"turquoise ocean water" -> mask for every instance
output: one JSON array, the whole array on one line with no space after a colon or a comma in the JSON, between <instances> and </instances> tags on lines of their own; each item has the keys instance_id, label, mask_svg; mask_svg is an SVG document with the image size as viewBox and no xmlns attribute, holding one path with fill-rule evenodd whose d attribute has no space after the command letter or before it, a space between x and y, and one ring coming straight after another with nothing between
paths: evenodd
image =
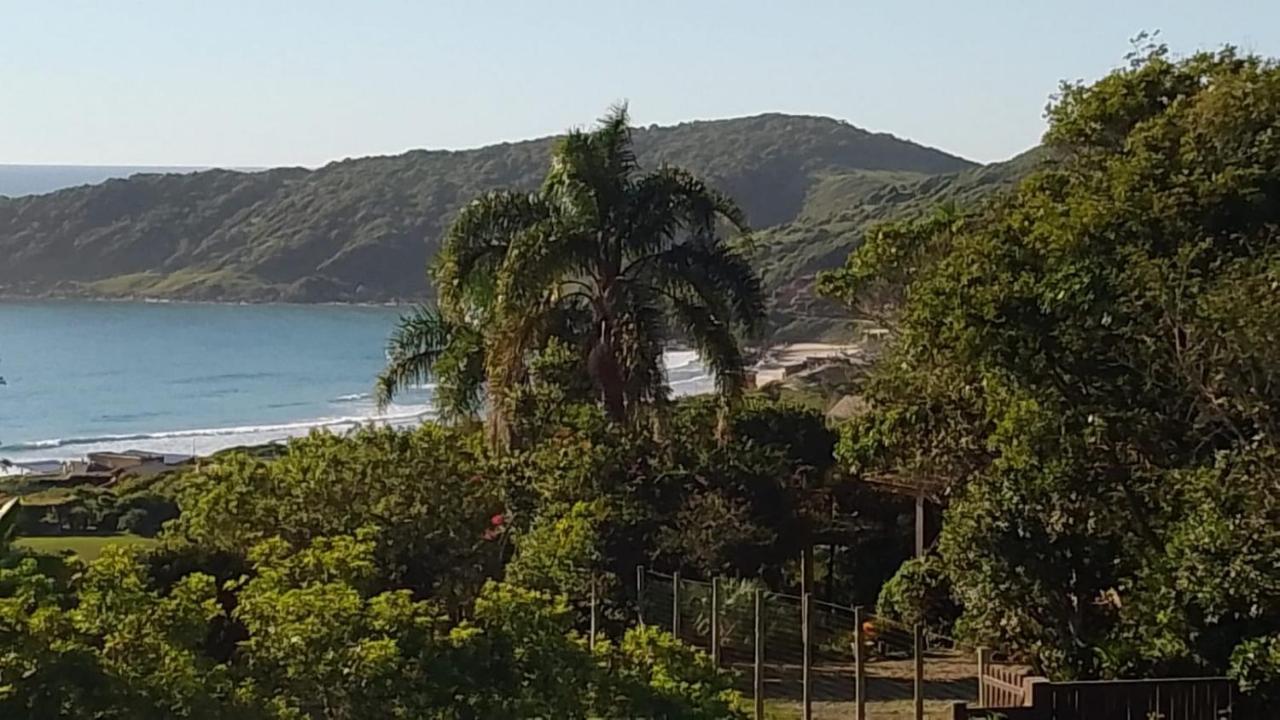
<instances>
[{"instance_id":1,"label":"turquoise ocean water","mask_svg":"<svg viewBox=\"0 0 1280 720\"><path fill-rule=\"evenodd\" d=\"M0 457L15 461L78 458L92 451L134 449L173 453L207 453L224 447L273 441L325 426L340 432L361 423L414 424L433 416L430 386L411 391L381 415L371 397L372 380L384 362L385 341L402 310L377 307L42 301L0 303L0 375L7 381L0 389ZM666 357L672 389L680 394L707 391L712 385L693 353L673 350Z\"/></svg>"}]
</instances>

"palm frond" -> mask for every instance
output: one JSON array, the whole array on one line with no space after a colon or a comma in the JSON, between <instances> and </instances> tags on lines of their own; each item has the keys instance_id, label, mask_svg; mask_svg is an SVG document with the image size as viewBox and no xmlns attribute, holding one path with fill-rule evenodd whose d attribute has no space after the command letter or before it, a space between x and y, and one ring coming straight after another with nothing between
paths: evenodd
<instances>
[{"instance_id":1,"label":"palm frond","mask_svg":"<svg viewBox=\"0 0 1280 720\"><path fill-rule=\"evenodd\" d=\"M526 312L532 308L554 300L561 292L561 286L582 276L597 257L597 247L593 237L573 228L547 221L533 226L513 239L500 266L495 273L493 304L494 315Z\"/></svg>"},{"instance_id":2,"label":"palm frond","mask_svg":"<svg viewBox=\"0 0 1280 720\"><path fill-rule=\"evenodd\" d=\"M738 341L729 325L718 318L705 306L694 300L678 297L672 297L672 312L679 329L690 339L704 364L714 375L717 391L728 403L736 402L744 390L746 377L745 360Z\"/></svg>"},{"instance_id":3,"label":"palm frond","mask_svg":"<svg viewBox=\"0 0 1280 720\"><path fill-rule=\"evenodd\" d=\"M388 341L386 366L375 381L375 398L380 409L385 409L401 392L436 380L435 402L442 416L450 419L474 415L480 409L483 377L483 351L478 332L468 326L448 320L437 308L422 305L403 316Z\"/></svg>"},{"instance_id":4,"label":"palm frond","mask_svg":"<svg viewBox=\"0 0 1280 720\"><path fill-rule=\"evenodd\" d=\"M0 507L0 548L4 548L11 539L16 527L20 498L14 497L4 502Z\"/></svg>"},{"instance_id":5,"label":"palm frond","mask_svg":"<svg viewBox=\"0 0 1280 720\"><path fill-rule=\"evenodd\" d=\"M552 213L542 196L516 192L498 191L484 194L464 207L449 229L437 259L434 275L443 307L449 314L457 316L487 306L493 291L493 279L512 241L531 227L548 220Z\"/></svg>"},{"instance_id":6,"label":"palm frond","mask_svg":"<svg viewBox=\"0 0 1280 720\"><path fill-rule=\"evenodd\" d=\"M613 337L616 355L623 371L624 393L629 407L633 408L648 404L663 405L670 399L670 390L662 358L667 339L669 326L661 298L643 285L629 284L619 288L624 295L620 306L622 310L613 320Z\"/></svg>"},{"instance_id":7,"label":"palm frond","mask_svg":"<svg viewBox=\"0 0 1280 720\"><path fill-rule=\"evenodd\" d=\"M685 170L664 166L637 179L630 187L627 215L623 223L629 242L629 250L633 255L642 256L659 252L675 243L684 244L688 243L716 247L726 245L719 231L726 225L733 229L741 240L749 239L750 231L744 212L731 200ZM737 248L745 243L732 243Z\"/></svg>"},{"instance_id":8,"label":"palm frond","mask_svg":"<svg viewBox=\"0 0 1280 720\"><path fill-rule=\"evenodd\" d=\"M596 128L591 135L603 164L617 182L624 181L637 167L637 160L632 143L632 131L630 125L629 109L626 102L621 102L611 106L605 115L598 122Z\"/></svg>"},{"instance_id":9,"label":"palm frond","mask_svg":"<svg viewBox=\"0 0 1280 720\"><path fill-rule=\"evenodd\" d=\"M762 327L766 313L764 292L760 278L743 254L726 246L711 247L694 244L681 244L650 258L644 268L638 268L647 281L672 293L696 296L704 307L712 310L717 320L735 326L748 334L754 334Z\"/></svg>"}]
</instances>

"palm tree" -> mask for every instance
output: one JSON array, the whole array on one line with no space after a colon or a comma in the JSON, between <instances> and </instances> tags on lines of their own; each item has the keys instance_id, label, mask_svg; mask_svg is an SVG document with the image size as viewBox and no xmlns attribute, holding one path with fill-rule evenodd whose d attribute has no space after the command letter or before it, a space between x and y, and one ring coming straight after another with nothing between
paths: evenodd
<instances>
[{"instance_id":1,"label":"palm tree","mask_svg":"<svg viewBox=\"0 0 1280 720\"><path fill-rule=\"evenodd\" d=\"M439 310L421 310L407 318L390 342L390 364L379 380L380 396L387 400L408 383L430 377L453 388L466 388L465 399L477 399L481 378L486 382L492 421L502 426L505 399L526 379L528 356L555 335L575 347L609 417L619 422L635 417L642 408L664 402L670 396L662 361L663 346L676 335L691 342L715 377L718 391L729 401L739 396L746 378L740 336L757 331L765 314L761 284L738 243L724 238L722 228L749 237L744 214L732 200L684 170L666 166L642 173L635 159L626 106L616 106L590 131L571 131L554 150L548 176L537 193L502 191L485 194L463 208L446 237L435 272L440 301ZM464 403L447 412L473 412L479 405ZM462 364L475 373L456 375Z\"/></svg>"}]
</instances>

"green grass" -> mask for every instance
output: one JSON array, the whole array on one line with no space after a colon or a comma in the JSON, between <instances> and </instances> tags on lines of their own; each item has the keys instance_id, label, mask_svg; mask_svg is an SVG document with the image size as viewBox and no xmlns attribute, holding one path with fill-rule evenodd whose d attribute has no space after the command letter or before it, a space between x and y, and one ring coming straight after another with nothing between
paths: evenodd
<instances>
[{"instance_id":1,"label":"green grass","mask_svg":"<svg viewBox=\"0 0 1280 720\"><path fill-rule=\"evenodd\" d=\"M262 297L267 285L263 281L247 273L225 270L203 270L195 268L189 268L170 273L144 272L116 276L84 284L91 293L113 297L204 297L212 293L216 297L225 296L250 298Z\"/></svg>"},{"instance_id":2,"label":"green grass","mask_svg":"<svg viewBox=\"0 0 1280 720\"><path fill-rule=\"evenodd\" d=\"M107 545L127 545L148 546L156 544L156 539L129 534L114 534L116 535L50 536L39 536L21 537L15 540L16 545L40 553L58 555L68 551L87 563L96 559Z\"/></svg>"}]
</instances>

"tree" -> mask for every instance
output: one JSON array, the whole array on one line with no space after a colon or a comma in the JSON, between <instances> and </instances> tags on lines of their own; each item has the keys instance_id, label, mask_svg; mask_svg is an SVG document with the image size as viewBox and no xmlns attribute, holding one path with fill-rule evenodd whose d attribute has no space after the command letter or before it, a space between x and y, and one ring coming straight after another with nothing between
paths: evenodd
<instances>
[{"instance_id":1,"label":"tree","mask_svg":"<svg viewBox=\"0 0 1280 720\"><path fill-rule=\"evenodd\" d=\"M490 402L490 418L499 435L506 433L509 399L527 377L529 356L554 336L570 344L611 420L635 419L642 408L664 402L668 395L661 352L674 333L692 342L715 375L721 395L733 400L742 390L745 374L740 335L757 330L764 315L760 281L738 244L723 238L722 226L747 234L746 218L735 203L686 171L666 166L642 174L632 149L626 107L614 107L593 131L572 131L556 145L546 180L536 194L502 191L485 194L464 208L450 228L435 269L441 308L411 314L391 340L391 363L379 381L380 397L388 399L412 382L429 376L457 392L444 398L453 413L474 413L482 365Z\"/></svg>"},{"instance_id":2,"label":"tree","mask_svg":"<svg viewBox=\"0 0 1280 720\"><path fill-rule=\"evenodd\" d=\"M382 587L411 589L419 596L432 596L455 614L471 600L486 578L498 572L504 537L494 534L493 517L502 517L504 508L492 483L486 482L483 452L475 434L430 423L409 433L390 429L365 429L344 437L321 432L291 441L282 457L267 462L238 453L222 457L193 474L180 496L181 516L172 524L173 536L206 550L245 556L258 543L275 536L298 548L317 537L353 533L366 528L372 532Z\"/></svg>"},{"instance_id":3,"label":"tree","mask_svg":"<svg viewBox=\"0 0 1280 720\"><path fill-rule=\"evenodd\" d=\"M849 303L864 290L882 296L881 279L897 278L899 334L868 389L873 411L844 428L838 454L850 472L935 480L949 499L939 546L940 562L963 609L956 630L977 641L1012 649L1057 676L1233 671L1256 691L1276 688L1274 640L1280 627L1280 611L1261 588L1280 588L1280 538L1264 529L1275 520L1276 454L1280 437L1280 161L1280 69L1276 62L1227 50L1174 59L1163 46L1137 52L1128 64L1093 84L1067 84L1048 112L1047 165L1011 193L944 227L931 220L904 231L875 233L823 285Z\"/></svg>"}]
</instances>

